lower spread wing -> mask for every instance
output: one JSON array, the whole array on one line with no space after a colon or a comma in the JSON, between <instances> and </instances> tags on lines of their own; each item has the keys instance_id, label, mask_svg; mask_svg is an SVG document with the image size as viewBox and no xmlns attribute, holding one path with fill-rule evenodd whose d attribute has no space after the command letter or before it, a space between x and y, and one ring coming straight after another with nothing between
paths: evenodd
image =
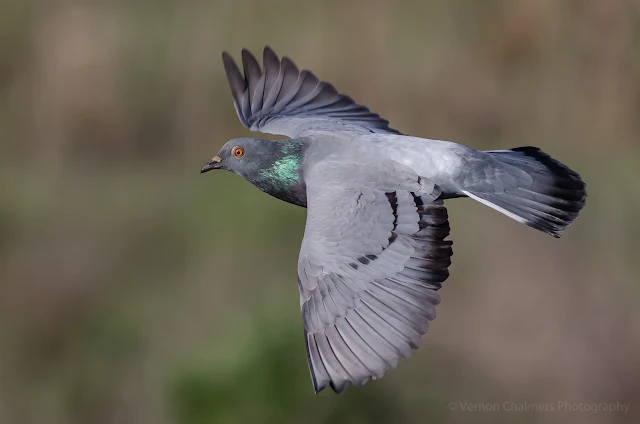
<instances>
[{"instance_id":1,"label":"lower spread wing","mask_svg":"<svg viewBox=\"0 0 640 424\"><path fill-rule=\"evenodd\" d=\"M308 217L298 265L299 287L309 365L316 393L329 385L339 393L350 383L360 386L370 379L382 377L386 370L396 366L400 358L409 357L411 348L417 348L435 315L435 307L440 301L438 291L448 276L452 242L443 240L449 235L447 212L441 200L434 200L441 194L433 184L420 178L408 169L394 163L378 168L332 163L318 166L307 176Z\"/></svg>"}]
</instances>

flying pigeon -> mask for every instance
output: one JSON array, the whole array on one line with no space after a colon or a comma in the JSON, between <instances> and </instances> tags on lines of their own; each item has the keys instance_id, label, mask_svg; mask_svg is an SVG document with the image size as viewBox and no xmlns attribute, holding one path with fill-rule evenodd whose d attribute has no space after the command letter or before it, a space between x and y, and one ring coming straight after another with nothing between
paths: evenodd
<instances>
[{"instance_id":1,"label":"flying pigeon","mask_svg":"<svg viewBox=\"0 0 640 424\"><path fill-rule=\"evenodd\" d=\"M419 346L440 301L439 290L448 276L453 242L446 240L450 229L444 199L470 197L520 222L557 238L572 223L585 204L586 190L580 175L535 147L521 147L508 150L479 151L456 143L408 136L388 126L389 122L317 78L310 70L300 70L289 57L279 59L271 48L264 48L262 69L250 51L242 50L243 74L227 51L222 57L238 118L250 130L290 137L279 141L244 138L229 140L201 170L224 169L240 175L262 191L284 201L307 208L307 221L298 260L298 284L308 362L315 393L329 386L340 394L350 383L359 387L371 379L378 379Z\"/></svg>"}]
</instances>

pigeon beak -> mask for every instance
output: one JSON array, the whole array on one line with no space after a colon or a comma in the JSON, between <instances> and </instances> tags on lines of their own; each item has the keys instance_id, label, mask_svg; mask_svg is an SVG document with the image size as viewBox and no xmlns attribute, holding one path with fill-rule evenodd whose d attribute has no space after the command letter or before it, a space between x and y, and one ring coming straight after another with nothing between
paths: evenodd
<instances>
[{"instance_id":1,"label":"pigeon beak","mask_svg":"<svg viewBox=\"0 0 640 424\"><path fill-rule=\"evenodd\" d=\"M201 173L204 173L214 169L219 169L220 167L221 158L218 156L214 156L211 160L206 163L201 169Z\"/></svg>"}]
</instances>

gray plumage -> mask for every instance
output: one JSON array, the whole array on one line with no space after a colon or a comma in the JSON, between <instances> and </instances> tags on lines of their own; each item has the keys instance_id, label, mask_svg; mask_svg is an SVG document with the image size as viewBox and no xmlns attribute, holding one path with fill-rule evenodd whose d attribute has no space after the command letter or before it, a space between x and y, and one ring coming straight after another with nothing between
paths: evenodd
<instances>
[{"instance_id":1,"label":"gray plumage","mask_svg":"<svg viewBox=\"0 0 640 424\"><path fill-rule=\"evenodd\" d=\"M309 366L315 392L329 386L339 393L350 384L359 385L380 377L419 346L440 301L438 290L447 278L452 252L447 213L442 200L457 197L471 197L518 221L556 237L576 218L586 199L585 185L578 174L535 147L483 152L456 143L405 136L388 126L388 122L307 71L300 71L288 57L280 60L268 46L264 51L263 70L248 50L242 52L244 76L226 51L222 56L237 114L244 125L252 130L289 136L288 140L272 141L250 138L230 140L201 170L225 169L240 175L260 189L280 199L307 208L307 221L298 262L298 282Z\"/></svg>"},{"instance_id":2,"label":"gray plumage","mask_svg":"<svg viewBox=\"0 0 640 424\"><path fill-rule=\"evenodd\" d=\"M266 46L263 56L264 69L262 71L254 56L246 50L242 51L244 70L244 77L230 55L224 51L222 56L237 113L242 123L249 129L265 133L286 135L294 137L304 130L321 129L328 119L334 129L342 125L363 127L372 132L397 134L399 132L388 127L388 122L365 107L357 104L349 97L341 94L329 83L320 81L313 73L307 70L300 72L294 63L286 56L281 62L272 50Z\"/></svg>"}]
</instances>

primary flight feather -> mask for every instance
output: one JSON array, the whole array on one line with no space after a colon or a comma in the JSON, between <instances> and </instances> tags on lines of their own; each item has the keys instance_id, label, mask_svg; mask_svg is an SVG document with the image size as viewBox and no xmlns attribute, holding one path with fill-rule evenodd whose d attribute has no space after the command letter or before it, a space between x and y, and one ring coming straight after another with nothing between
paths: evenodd
<instances>
[{"instance_id":1,"label":"primary flight feather","mask_svg":"<svg viewBox=\"0 0 640 424\"><path fill-rule=\"evenodd\" d=\"M438 291L447 277L452 251L447 213L442 200L457 197L470 197L516 220L558 238L585 205L585 184L577 173L535 147L521 147L510 150L480 151L455 143L407 136L389 127L390 123L306 70L300 71L288 57L280 60L269 47L264 48L263 68L249 51L242 51L243 73L227 52L222 56L238 118L248 129L265 133L285 135L291 139L276 141L248 138L232 139L200 170L224 169L238 174L263 191L282 200L307 208L307 221L298 262L298 283L309 367L315 392L329 386L339 393L350 384L360 386L370 379L379 378L420 344L440 300Z\"/></svg>"}]
</instances>

